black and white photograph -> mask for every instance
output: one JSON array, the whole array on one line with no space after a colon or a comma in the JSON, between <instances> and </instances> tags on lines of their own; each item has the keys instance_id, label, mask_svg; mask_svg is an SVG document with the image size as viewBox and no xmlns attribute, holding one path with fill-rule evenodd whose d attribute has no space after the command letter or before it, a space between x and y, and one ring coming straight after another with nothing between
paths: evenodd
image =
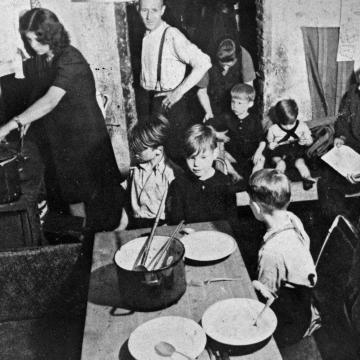
<instances>
[{"instance_id":1,"label":"black and white photograph","mask_svg":"<svg viewBox=\"0 0 360 360\"><path fill-rule=\"evenodd\" d=\"M0 360L358 360L360 354L360 0L0 0Z\"/></svg>"}]
</instances>

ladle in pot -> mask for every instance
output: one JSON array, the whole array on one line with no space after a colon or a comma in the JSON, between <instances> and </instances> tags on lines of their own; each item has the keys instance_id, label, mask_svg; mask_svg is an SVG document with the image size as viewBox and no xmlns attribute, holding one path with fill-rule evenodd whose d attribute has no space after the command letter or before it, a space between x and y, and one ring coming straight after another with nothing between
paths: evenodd
<instances>
[{"instance_id":1,"label":"ladle in pot","mask_svg":"<svg viewBox=\"0 0 360 360\"><path fill-rule=\"evenodd\" d=\"M157 227L161 214L165 201L167 192L165 191L158 209L154 223L149 236L146 240L143 246L140 251L138 256L135 261L134 265L133 270L138 271L148 271L148 268L145 266L148 255L155 231Z\"/></svg>"}]
</instances>

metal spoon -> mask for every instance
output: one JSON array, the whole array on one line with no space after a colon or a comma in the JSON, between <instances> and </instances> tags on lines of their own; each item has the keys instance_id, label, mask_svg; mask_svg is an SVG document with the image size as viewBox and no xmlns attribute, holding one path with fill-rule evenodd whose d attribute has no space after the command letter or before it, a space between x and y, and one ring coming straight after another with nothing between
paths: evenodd
<instances>
[{"instance_id":1,"label":"metal spoon","mask_svg":"<svg viewBox=\"0 0 360 360\"><path fill-rule=\"evenodd\" d=\"M276 298L269 298L266 303L262 310L260 312L257 316L253 324L255 326L257 326L259 321L259 320L265 312L268 309L275 299Z\"/></svg>"},{"instance_id":2,"label":"metal spoon","mask_svg":"<svg viewBox=\"0 0 360 360\"><path fill-rule=\"evenodd\" d=\"M222 278L214 278L203 280L190 280L188 283L188 285L192 286L196 286L198 287L202 286L207 285L213 282L232 281L238 281L243 279L240 277L230 278L224 277Z\"/></svg>"},{"instance_id":3,"label":"metal spoon","mask_svg":"<svg viewBox=\"0 0 360 360\"><path fill-rule=\"evenodd\" d=\"M181 352L177 351L175 347L171 344L167 342L161 341L154 346L156 352L161 356L166 357L170 357L175 353L177 353L189 360L195 360L195 359Z\"/></svg>"}]
</instances>

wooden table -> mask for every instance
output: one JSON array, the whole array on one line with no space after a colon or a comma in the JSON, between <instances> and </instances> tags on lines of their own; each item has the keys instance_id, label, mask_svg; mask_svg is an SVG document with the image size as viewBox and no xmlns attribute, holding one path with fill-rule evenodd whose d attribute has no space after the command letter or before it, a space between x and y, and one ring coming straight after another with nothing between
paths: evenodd
<instances>
[{"instance_id":1,"label":"wooden table","mask_svg":"<svg viewBox=\"0 0 360 360\"><path fill-rule=\"evenodd\" d=\"M186 280L202 280L214 277L242 277L242 281L212 283L202 287L187 286L186 292L178 302L166 309L152 312L141 312L129 313L129 310L121 309L120 296L117 284L117 274L113 259L116 250L126 242L149 232L149 229L139 229L129 231L98 233L95 237L86 317L81 360L128 360L133 359L128 351L127 341L132 331L141 324L147 321L160 316L173 315L190 318L199 323L205 310L211 305L220 300L235 297L256 298L249 276L238 248L229 258L215 264L204 266L192 266L186 265ZM274 340L272 338L265 346L250 354L238 356L232 356L231 359L273 360L282 359ZM199 230L216 230L232 234L230 226L225 222L191 224L190 227ZM174 226L165 226L157 229L157 235L168 235L174 230Z\"/></svg>"}]
</instances>

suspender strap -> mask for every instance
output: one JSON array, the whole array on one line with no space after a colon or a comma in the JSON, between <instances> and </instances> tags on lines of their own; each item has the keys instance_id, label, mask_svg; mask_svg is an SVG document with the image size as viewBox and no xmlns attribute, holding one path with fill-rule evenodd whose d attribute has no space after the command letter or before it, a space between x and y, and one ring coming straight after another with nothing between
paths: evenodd
<instances>
[{"instance_id":1,"label":"suspender strap","mask_svg":"<svg viewBox=\"0 0 360 360\"><path fill-rule=\"evenodd\" d=\"M287 226L283 228L276 231L269 236L266 240L266 242L270 240L276 236L277 235L285 231L290 230L294 230L296 231L295 227L292 225L288 225L290 226Z\"/></svg>"},{"instance_id":2,"label":"suspender strap","mask_svg":"<svg viewBox=\"0 0 360 360\"><path fill-rule=\"evenodd\" d=\"M165 38L166 33L170 26L166 28L165 29L162 35L159 48L158 60L157 69L157 76L156 87L159 83L160 89L161 90L162 90L161 85L161 75L162 59L163 49Z\"/></svg>"},{"instance_id":3,"label":"suspender strap","mask_svg":"<svg viewBox=\"0 0 360 360\"><path fill-rule=\"evenodd\" d=\"M286 129L281 126L281 124L278 124L278 126L287 134L278 142L280 143L289 140L290 138L291 137L295 139L299 139L299 137L295 132L297 128L299 125L299 120L297 120L295 126L291 129Z\"/></svg>"}]
</instances>

